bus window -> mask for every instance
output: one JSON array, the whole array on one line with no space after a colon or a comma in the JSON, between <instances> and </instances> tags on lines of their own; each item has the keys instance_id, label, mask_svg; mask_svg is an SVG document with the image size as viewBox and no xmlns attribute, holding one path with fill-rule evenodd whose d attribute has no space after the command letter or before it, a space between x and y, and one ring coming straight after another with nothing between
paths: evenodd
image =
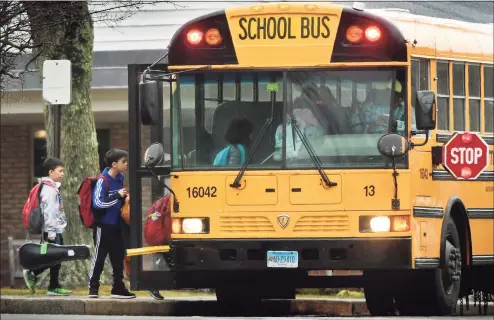
<instances>
[{"instance_id":1,"label":"bus window","mask_svg":"<svg viewBox=\"0 0 494 320\"><path fill-rule=\"evenodd\" d=\"M242 73L241 76L241 83L240 87L241 97L240 101L254 101L254 82L253 73L249 72L247 73Z\"/></svg>"},{"instance_id":2,"label":"bus window","mask_svg":"<svg viewBox=\"0 0 494 320\"><path fill-rule=\"evenodd\" d=\"M468 74L469 96L469 109L470 131L479 132L481 131L481 124L480 101L481 95L480 88L481 90L480 83L481 82L480 75L480 65L468 64Z\"/></svg>"},{"instance_id":3,"label":"bus window","mask_svg":"<svg viewBox=\"0 0 494 320\"><path fill-rule=\"evenodd\" d=\"M453 95L454 127L454 131L465 131L465 63L457 62L453 62Z\"/></svg>"},{"instance_id":4,"label":"bus window","mask_svg":"<svg viewBox=\"0 0 494 320\"><path fill-rule=\"evenodd\" d=\"M356 88L357 92L356 93L356 98L358 103L362 103L366 101L367 95L367 85L364 83L357 83Z\"/></svg>"},{"instance_id":5,"label":"bus window","mask_svg":"<svg viewBox=\"0 0 494 320\"><path fill-rule=\"evenodd\" d=\"M411 76L411 94L412 114L413 116L416 100L415 102L416 96L416 91L429 90L429 60L423 59L412 59L411 64L412 73ZM415 117L412 116L412 130L416 130Z\"/></svg>"},{"instance_id":6,"label":"bus window","mask_svg":"<svg viewBox=\"0 0 494 320\"><path fill-rule=\"evenodd\" d=\"M493 87L494 83L493 65L484 65L484 110L485 128L485 132L494 133L494 91Z\"/></svg>"},{"instance_id":7,"label":"bus window","mask_svg":"<svg viewBox=\"0 0 494 320\"><path fill-rule=\"evenodd\" d=\"M439 130L449 131L449 62L439 61L437 63L437 92L438 114L438 124L437 126Z\"/></svg>"},{"instance_id":8,"label":"bus window","mask_svg":"<svg viewBox=\"0 0 494 320\"><path fill-rule=\"evenodd\" d=\"M341 82L341 98L340 103L341 107L346 107L348 108L352 106L353 96L352 90L353 86L353 85L352 81L344 80L342 81Z\"/></svg>"},{"instance_id":9,"label":"bus window","mask_svg":"<svg viewBox=\"0 0 494 320\"><path fill-rule=\"evenodd\" d=\"M273 139L276 128L280 122L283 102L282 79L281 73L227 72L206 72L202 73L179 75L178 80L180 88L180 102L174 101L174 114L181 113L181 118L173 117L174 127L182 128L182 139L174 139L172 143L176 144L173 149L178 151L186 169L203 168L213 168L213 162L217 154L233 142L227 140L226 133L230 123L236 119L246 118L252 125L253 129L250 137L246 137L245 146L247 153L271 114L272 103L270 90L274 91L275 113L275 120L265 133L263 138L256 149L249 164L253 166L270 164L262 161L274 153L274 143ZM178 168L182 167L182 162L174 161L173 166ZM258 90L253 89L257 86Z\"/></svg>"},{"instance_id":10,"label":"bus window","mask_svg":"<svg viewBox=\"0 0 494 320\"><path fill-rule=\"evenodd\" d=\"M288 124L287 129L287 148L286 152L287 164L288 168L309 167L314 165L304 144L304 138L308 141L321 161L324 167L381 166L385 161L378 153L375 147L378 139L387 132L406 131L405 118L406 105L403 96L406 87L404 70L365 70L359 71L298 71L288 72L288 87L301 94L290 97L294 100L287 102L293 104L293 115L304 137L299 136ZM339 104L335 96L327 86L320 86L320 78L336 78L341 85L341 104ZM393 85L395 77L399 80ZM390 122L393 126L389 127Z\"/></svg>"},{"instance_id":11,"label":"bus window","mask_svg":"<svg viewBox=\"0 0 494 320\"><path fill-rule=\"evenodd\" d=\"M232 101L236 100L236 74L233 72L228 72L224 74L223 75L223 80L222 84L223 90L223 97L224 101Z\"/></svg>"}]
</instances>

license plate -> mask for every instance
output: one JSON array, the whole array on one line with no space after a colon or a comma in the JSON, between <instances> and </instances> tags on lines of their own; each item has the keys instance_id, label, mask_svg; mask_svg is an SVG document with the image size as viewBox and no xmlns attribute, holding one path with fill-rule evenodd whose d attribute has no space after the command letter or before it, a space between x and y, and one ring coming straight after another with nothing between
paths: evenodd
<instances>
[{"instance_id":1,"label":"license plate","mask_svg":"<svg viewBox=\"0 0 494 320\"><path fill-rule=\"evenodd\" d=\"M272 268L298 268L298 251L267 251L267 267Z\"/></svg>"}]
</instances>

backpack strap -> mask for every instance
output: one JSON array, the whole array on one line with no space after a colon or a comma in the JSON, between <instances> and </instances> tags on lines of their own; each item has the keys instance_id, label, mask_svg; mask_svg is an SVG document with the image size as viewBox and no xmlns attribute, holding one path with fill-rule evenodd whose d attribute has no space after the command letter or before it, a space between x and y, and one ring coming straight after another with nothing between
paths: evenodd
<instances>
[{"instance_id":1,"label":"backpack strap","mask_svg":"<svg viewBox=\"0 0 494 320\"><path fill-rule=\"evenodd\" d=\"M246 158L246 152L245 148L242 144L238 144L235 146L239 149L241 156L241 164L243 164L245 162Z\"/></svg>"}]
</instances>

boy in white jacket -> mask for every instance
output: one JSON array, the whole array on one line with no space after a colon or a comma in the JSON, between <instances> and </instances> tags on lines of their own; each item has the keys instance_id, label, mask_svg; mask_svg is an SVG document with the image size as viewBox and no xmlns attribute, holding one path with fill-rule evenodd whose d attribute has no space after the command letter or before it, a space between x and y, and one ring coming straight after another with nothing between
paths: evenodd
<instances>
[{"instance_id":1,"label":"boy in white jacket","mask_svg":"<svg viewBox=\"0 0 494 320\"><path fill-rule=\"evenodd\" d=\"M62 200L59 188L64 175L63 169L63 163L60 159L54 158L47 158L43 165L43 170L48 175L41 180L40 205L44 215L43 228L43 237L46 242L61 245L63 245L63 239L62 234L67 226L67 222L63 207ZM62 288L58 280L61 263L50 268L50 282L48 290L48 295L68 295L73 293L69 290ZM24 279L28 288L34 293L37 279L37 276L49 268L42 268L34 270L23 270Z\"/></svg>"}]
</instances>

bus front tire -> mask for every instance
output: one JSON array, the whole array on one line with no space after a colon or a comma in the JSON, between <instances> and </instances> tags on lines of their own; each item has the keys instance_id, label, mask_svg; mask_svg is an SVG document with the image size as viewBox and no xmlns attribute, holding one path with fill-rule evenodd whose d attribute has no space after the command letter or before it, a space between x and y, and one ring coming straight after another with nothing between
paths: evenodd
<instances>
[{"instance_id":1,"label":"bus front tire","mask_svg":"<svg viewBox=\"0 0 494 320\"><path fill-rule=\"evenodd\" d=\"M452 218L448 216L446 222L446 232L442 236L445 242L442 262L439 269L429 270L417 270L408 280L406 285L402 286L400 292L396 296L396 304L401 316L447 316L452 314L457 302L460 292L462 262L462 255L459 234L457 227Z\"/></svg>"}]
</instances>

